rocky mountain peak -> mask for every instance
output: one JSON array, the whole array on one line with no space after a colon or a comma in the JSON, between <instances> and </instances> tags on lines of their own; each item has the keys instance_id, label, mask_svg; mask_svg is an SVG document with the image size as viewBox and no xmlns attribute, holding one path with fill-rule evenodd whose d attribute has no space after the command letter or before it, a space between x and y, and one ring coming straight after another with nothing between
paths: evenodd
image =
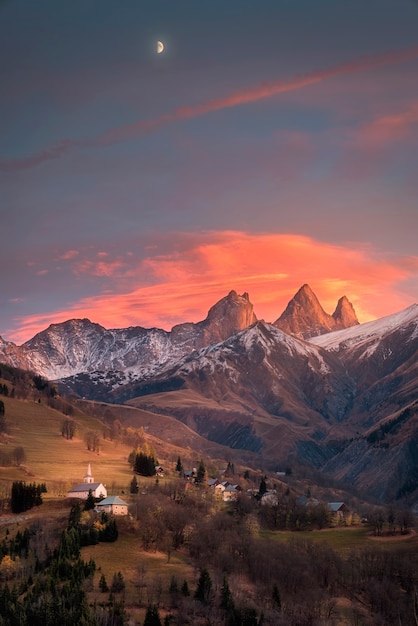
<instances>
[{"instance_id":1,"label":"rocky mountain peak","mask_svg":"<svg viewBox=\"0 0 418 626\"><path fill-rule=\"evenodd\" d=\"M342 296L339 300L336 308L332 316L337 324L338 329L348 328L359 324L353 305L349 301L346 296Z\"/></svg>"},{"instance_id":2,"label":"rocky mountain peak","mask_svg":"<svg viewBox=\"0 0 418 626\"><path fill-rule=\"evenodd\" d=\"M287 333L306 340L306 339L336 330L349 327L358 323L355 312L351 304L344 295L339 301L333 315L326 313L322 307L318 299L308 284L304 284L288 304L282 315L272 324Z\"/></svg>"},{"instance_id":3,"label":"rocky mountain peak","mask_svg":"<svg viewBox=\"0 0 418 626\"><path fill-rule=\"evenodd\" d=\"M249 295L246 292L239 296L236 291L232 290L229 294L220 300L210 308L206 320L201 324L204 324L206 333L216 337L218 334L218 340L222 340L241 331L256 322L257 318L253 310L253 306L249 299Z\"/></svg>"}]
</instances>

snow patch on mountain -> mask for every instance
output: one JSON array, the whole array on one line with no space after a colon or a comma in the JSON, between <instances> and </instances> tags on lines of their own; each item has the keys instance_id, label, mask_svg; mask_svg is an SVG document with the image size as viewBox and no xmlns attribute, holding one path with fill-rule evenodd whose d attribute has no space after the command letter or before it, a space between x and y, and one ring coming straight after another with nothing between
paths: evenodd
<instances>
[{"instance_id":1,"label":"snow patch on mountain","mask_svg":"<svg viewBox=\"0 0 418 626\"><path fill-rule=\"evenodd\" d=\"M383 337L394 330L409 327L411 324L415 326L408 340L418 337L418 304L413 304L402 311L388 316L352 327L311 338L310 343L321 347L329 351L339 352L344 351L353 347L359 347L363 345L365 349L362 356L367 357L374 353Z\"/></svg>"}]
</instances>

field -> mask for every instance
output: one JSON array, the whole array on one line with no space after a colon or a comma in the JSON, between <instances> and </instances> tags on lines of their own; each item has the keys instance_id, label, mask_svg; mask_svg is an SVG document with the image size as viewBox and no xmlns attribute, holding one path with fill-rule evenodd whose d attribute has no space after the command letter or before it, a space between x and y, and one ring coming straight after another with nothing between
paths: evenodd
<instances>
[{"instance_id":1,"label":"field","mask_svg":"<svg viewBox=\"0 0 418 626\"><path fill-rule=\"evenodd\" d=\"M375 537L371 529L368 525L363 524L360 526L353 526L337 528L333 528L314 531L289 532L285 531L261 531L261 536L283 542L288 541L298 541L303 540L326 543L330 547L338 553L345 556L351 551L363 549L368 546L380 547L387 549L395 548L399 549L400 545L406 549L418 547L418 537L413 530L410 534L401 535L384 535L380 537Z\"/></svg>"},{"instance_id":2,"label":"field","mask_svg":"<svg viewBox=\"0 0 418 626\"><path fill-rule=\"evenodd\" d=\"M126 459L133 448L101 437L99 452L88 451L85 441L85 434L90 430L98 431L101 435L104 431L103 423L81 412L76 412L71 416L77 424L76 436L70 441L61 436L61 427L65 417L62 413L44 404L29 400L15 400L11 398L3 398L7 423L7 435L0 438L0 451L11 452L16 447L23 447L26 458L19 469L13 466L0 467L0 483L2 491L14 480L23 480L27 482L46 482L49 495L63 495L72 485L82 481L87 468L87 464L91 462L93 477L107 485L108 489L127 489L133 475Z\"/></svg>"}]
</instances>

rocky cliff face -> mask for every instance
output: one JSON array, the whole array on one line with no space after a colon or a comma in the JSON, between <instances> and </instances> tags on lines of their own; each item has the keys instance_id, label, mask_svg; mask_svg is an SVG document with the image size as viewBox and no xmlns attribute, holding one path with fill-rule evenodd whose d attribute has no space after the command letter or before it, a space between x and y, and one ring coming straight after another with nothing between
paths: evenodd
<instances>
[{"instance_id":1,"label":"rocky cliff face","mask_svg":"<svg viewBox=\"0 0 418 626\"><path fill-rule=\"evenodd\" d=\"M282 315L272 324L287 333L295 336L299 338L306 339L336 330L349 327L358 323L357 317L351 304L344 295L338 302L335 312L331 315L325 312L309 285L304 284L288 304Z\"/></svg>"}]
</instances>

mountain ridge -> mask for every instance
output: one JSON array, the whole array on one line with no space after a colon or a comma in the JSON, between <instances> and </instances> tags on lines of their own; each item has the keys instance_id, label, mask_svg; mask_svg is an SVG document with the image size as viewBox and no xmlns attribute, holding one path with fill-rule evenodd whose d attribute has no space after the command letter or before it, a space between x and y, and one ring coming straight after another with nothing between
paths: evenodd
<instances>
[{"instance_id":1,"label":"mountain ridge","mask_svg":"<svg viewBox=\"0 0 418 626\"><path fill-rule=\"evenodd\" d=\"M207 440L259 456L261 464L302 463L369 491L372 496L386 500L404 494L418 505L418 305L412 305L405 310L365 324L359 324L347 299L341 297L332 316L325 313L310 288L304 284L284 318L288 332L275 325L257 319L247 293L239 295L233 290L211 308L206 319L201 322L177 325L171 332L139 327L109 331L87 320L72 320L50 327L30 340L21 351L13 344L0 340L0 361L16 366L32 369L37 366L39 375L53 374L63 392L87 399L133 406L150 412L173 417ZM335 325L340 323L350 326L336 330Z\"/></svg>"}]
</instances>

